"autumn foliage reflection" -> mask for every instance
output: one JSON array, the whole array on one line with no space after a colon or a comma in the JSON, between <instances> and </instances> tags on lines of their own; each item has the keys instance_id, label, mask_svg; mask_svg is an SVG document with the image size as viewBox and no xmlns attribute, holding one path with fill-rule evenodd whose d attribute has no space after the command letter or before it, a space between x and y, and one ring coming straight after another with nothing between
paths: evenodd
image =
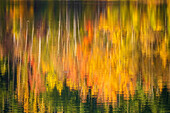
<instances>
[{"instance_id":1,"label":"autumn foliage reflection","mask_svg":"<svg viewBox=\"0 0 170 113\"><path fill-rule=\"evenodd\" d=\"M49 97L44 93L51 92L56 88L60 96L64 88L64 84L72 90L78 90L81 102L86 103L89 92L92 97L97 98L97 103L104 103L108 106L111 102L111 105L116 106L119 101L121 94L127 100L135 95L140 86L141 86L146 95L155 94L160 95L164 86L170 87L170 58L170 51L169 47L170 43L169 32L170 21L169 17L170 3L167 3L167 8L163 9L162 4L155 4L157 5L143 3L139 4L133 2L128 5L123 2L116 4L105 3L94 5L90 5L80 13L75 9L76 5L71 11L68 4L60 4L58 9L54 12L55 6L51 4L45 6L47 11L42 12L36 9L36 4L32 2L29 8L26 3L19 3L5 8L5 17L0 17L6 19L4 24L0 29L1 34L0 55L1 65L1 75L5 75L8 67L4 59L8 58L8 62L12 63L13 73L13 79L16 79L15 97L24 107L24 112L38 112L53 111L53 108L45 102L45 101ZM3 26L6 26L4 34L3 32Z\"/></svg>"}]
</instances>

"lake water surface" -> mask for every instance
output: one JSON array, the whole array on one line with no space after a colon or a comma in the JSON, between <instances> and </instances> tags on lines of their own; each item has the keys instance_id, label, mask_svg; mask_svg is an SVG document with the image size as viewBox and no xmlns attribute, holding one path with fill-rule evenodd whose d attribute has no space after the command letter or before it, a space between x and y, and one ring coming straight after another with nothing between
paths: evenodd
<instances>
[{"instance_id":1,"label":"lake water surface","mask_svg":"<svg viewBox=\"0 0 170 113\"><path fill-rule=\"evenodd\" d=\"M0 112L11 112L15 113L24 112L41 113L45 112L66 113L87 113L119 112L136 113L151 113L170 112L170 2L118 2L60 2L25 2L20 2L0 1Z\"/></svg>"}]
</instances>

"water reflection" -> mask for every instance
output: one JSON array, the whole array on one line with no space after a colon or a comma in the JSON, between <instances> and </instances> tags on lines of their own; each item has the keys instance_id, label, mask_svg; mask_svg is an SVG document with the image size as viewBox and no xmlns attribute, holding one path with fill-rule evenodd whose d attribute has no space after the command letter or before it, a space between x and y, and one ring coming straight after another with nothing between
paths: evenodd
<instances>
[{"instance_id":1,"label":"water reflection","mask_svg":"<svg viewBox=\"0 0 170 113\"><path fill-rule=\"evenodd\" d=\"M112 112L116 111L125 112L168 112L170 108L170 38L169 34L170 30L170 2L163 3L114 2L34 2L1 2L0 11L0 106L1 112Z\"/></svg>"}]
</instances>

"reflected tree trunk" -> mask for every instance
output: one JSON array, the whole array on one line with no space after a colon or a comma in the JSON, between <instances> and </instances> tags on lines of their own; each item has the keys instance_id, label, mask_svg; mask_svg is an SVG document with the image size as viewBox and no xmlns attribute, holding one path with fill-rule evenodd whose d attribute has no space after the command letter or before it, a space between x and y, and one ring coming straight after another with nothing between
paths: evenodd
<instances>
[{"instance_id":1,"label":"reflected tree trunk","mask_svg":"<svg viewBox=\"0 0 170 113\"><path fill-rule=\"evenodd\" d=\"M79 17L77 13L77 21L78 33L79 43L81 43L80 32L80 30L79 23L80 25L79 21Z\"/></svg>"},{"instance_id":2,"label":"reflected tree trunk","mask_svg":"<svg viewBox=\"0 0 170 113\"><path fill-rule=\"evenodd\" d=\"M47 32L46 43L47 45L48 43L50 30L50 27L49 27Z\"/></svg>"},{"instance_id":3,"label":"reflected tree trunk","mask_svg":"<svg viewBox=\"0 0 170 113\"><path fill-rule=\"evenodd\" d=\"M34 32L34 21L32 25L32 29L31 42L31 46L30 50L31 60L32 58L32 52L33 44Z\"/></svg>"},{"instance_id":4,"label":"reflected tree trunk","mask_svg":"<svg viewBox=\"0 0 170 113\"><path fill-rule=\"evenodd\" d=\"M75 53L75 57L76 55L77 50L77 46L76 33L76 13L74 9L74 15L73 26L74 24L73 29L73 34L75 45L75 51L74 49Z\"/></svg>"},{"instance_id":5,"label":"reflected tree trunk","mask_svg":"<svg viewBox=\"0 0 170 113\"><path fill-rule=\"evenodd\" d=\"M61 12L59 12L59 21L58 34L58 54L60 53L60 49L59 51L60 47L60 34L61 22ZM61 10L60 9L60 11L61 11Z\"/></svg>"}]
</instances>

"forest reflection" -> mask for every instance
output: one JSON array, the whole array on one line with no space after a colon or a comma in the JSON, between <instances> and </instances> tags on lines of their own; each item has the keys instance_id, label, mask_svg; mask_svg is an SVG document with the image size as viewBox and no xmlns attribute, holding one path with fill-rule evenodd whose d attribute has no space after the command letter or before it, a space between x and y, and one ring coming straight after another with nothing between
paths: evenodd
<instances>
[{"instance_id":1,"label":"forest reflection","mask_svg":"<svg viewBox=\"0 0 170 113\"><path fill-rule=\"evenodd\" d=\"M0 108L1 112L91 112L111 112L115 111L126 112L165 112L170 111L170 34L170 1L166 3L149 3L127 2L11 2L1 2L0 7Z\"/></svg>"}]
</instances>

